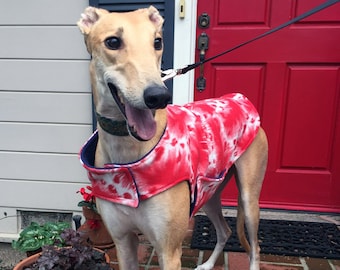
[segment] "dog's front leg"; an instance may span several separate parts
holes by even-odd
[[[113,240],[116,246],[117,253],[119,265],[119,270],[139,270],[138,263],[138,247],[139,241],[138,237],[135,232],[136,228],[134,224],[134,209],[129,207],[112,203],[106,200],[103,200],[99,198],[96,198],[96,202],[98,210],[101,215],[106,227],[110,233]]]
[[[181,183],[143,202],[140,206],[140,211],[145,213],[140,229],[145,235],[155,248],[160,266],[161,270],[180,270],[181,268],[182,242],[187,232],[190,212],[189,206],[190,204],[190,199],[188,186],[187,182],[181,182]]]
[[[225,245],[232,232],[229,226],[225,220],[222,214],[221,193],[225,186],[229,181],[234,172],[234,169],[230,169],[223,183],[219,187],[215,193],[203,207],[203,209],[213,224],[216,231],[217,241],[213,252],[207,261],[201,265],[197,266],[196,270],[209,270],[213,269],[216,262],[218,258],[223,251]]]
[[[164,270],[180,270],[181,268],[182,243],[181,241],[180,243],[178,243],[176,248],[172,243],[169,248],[167,246],[165,250],[163,246],[158,248],[156,244],[155,246],[157,251],[159,264],[161,269]]]
[[[139,269],[138,262],[138,248],[139,240],[137,235],[133,232],[130,233],[125,235],[119,238],[114,240],[116,246],[117,254],[119,265],[119,269],[122,270],[137,270]]]

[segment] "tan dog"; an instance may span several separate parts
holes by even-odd
[[[155,148],[164,135],[165,129],[170,129],[169,112],[165,108],[171,98],[161,78],[160,65],[162,54],[162,28],[163,20],[156,9],[152,7],[127,13],[109,13],[104,10],[90,7],[85,10],[78,24],[85,37],[87,48],[92,57],[90,70],[94,101],[98,120],[98,135],[95,147],[95,155],[92,161],[93,167],[89,175],[97,194],[97,206],[117,248],[120,270],[139,270],[137,254],[138,242],[137,232],[142,232],[156,249],[161,269],[181,269],[181,245],[187,231],[193,192],[185,181],[179,182],[158,194],[143,198],[142,189],[128,193],[130,189],[123,186],[115,179],[106,179],[99,168],[106,168],[107,164],[119,164],[113,165],[130,177],[130,169],[122,169],[120,164],[131,164],[142,159]],[[257,237],[259,218],[259,209],[258,202],[267,161],[267,141],[264,131],[259,127],[257,134],[248,148],[235,162],[216,189],[214,194],[203,207],[216,228],[218,241],[213,253],[206,263],[196,268],[200,270],[212,269],[231,232],[222,215],[220,199],[221,192],[232,175],[235,174],[239,190],[238,221],[238,235],[250,258],[250,269],[259,270],[259,247]],[[106,185],[106,181],[116,182],[116,186],[108,185],[107,187],[122,197],[117,199],[128,204],[116,203],[104,198],[108,190],[102,190],[97,186],[97,182]],[[246,224],[250,241],[249,246],[244,233],[244,224]],[[131,199],[136,193],[138,199]],[[152,179],[153,183],[159,179]],[[178,119],[179,122],[186,119]]]

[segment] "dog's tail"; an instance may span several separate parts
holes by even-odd
[[[243,206],[239,194],[238,199],[237,220],[237,234],[240,242],[243,247],[248,254],[249,254],[250,250],[250,246],[245,234],[245,215]]]

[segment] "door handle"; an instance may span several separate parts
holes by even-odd
[[[198,50],[200,50],[200,52],[199,56],[200,62],[203,62],[205,59],[205,54],[209,47],[209,39],[208,35],[204,32],[202,33],[201,33],[198,39]],[[200,74],[198,78],[197,79],[196,85],[198,90],[201,91],[205,90],[206,86],[206,79],[204,76],[204,64],[201,64],[200,67]]]
[[[198,50],[200,50],[200,61],[204,61],[205,57],[205,53],[207,49],[208,51],[209,45],[209,39],[208,35],[204,32],[202,33],[201,33],[198,39]]]

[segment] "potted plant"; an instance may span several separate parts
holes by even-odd
[[[27,256],[29,256],[40,252],[43,246],[53,244],[57,242],[62,246],[63,242],[60,235],[66,228],[70,228],[70,224],[65,222],[48,222],[40,226],[37,222],[32,222],[29,226],[24,229],[20,234],[18,240],[14,240],[12,243],[12,247],[20,251],[26,252]]]
[[[85,188],[81,188],[78,192],[83,196],[83,200],[78,203],[78,207],[82,207],[83,214],[85,218],[85,222],[78,230],[87,236],[87,240],[90,245],[97,248],[102,249],[106,249],[114,247],[114,244],[110,235],[104,224],[100,215],[97,210],[95,201],[95,197],[92,193],[92,186],[86,186]]]
[[[83,239],[80,234],[80,233],[71,229],[65,229],[60,235],[60,239],[57,239],[53,245],[47,245],[42,247],[42,252],[29,257],[24,260],[15,266],[13,270],[39,270],[41,269],[48,270],[110,270],[109,259],[108,255],[102,251],[91,247],[83,243]],[[63,246],[60,247],[61,241]]]

